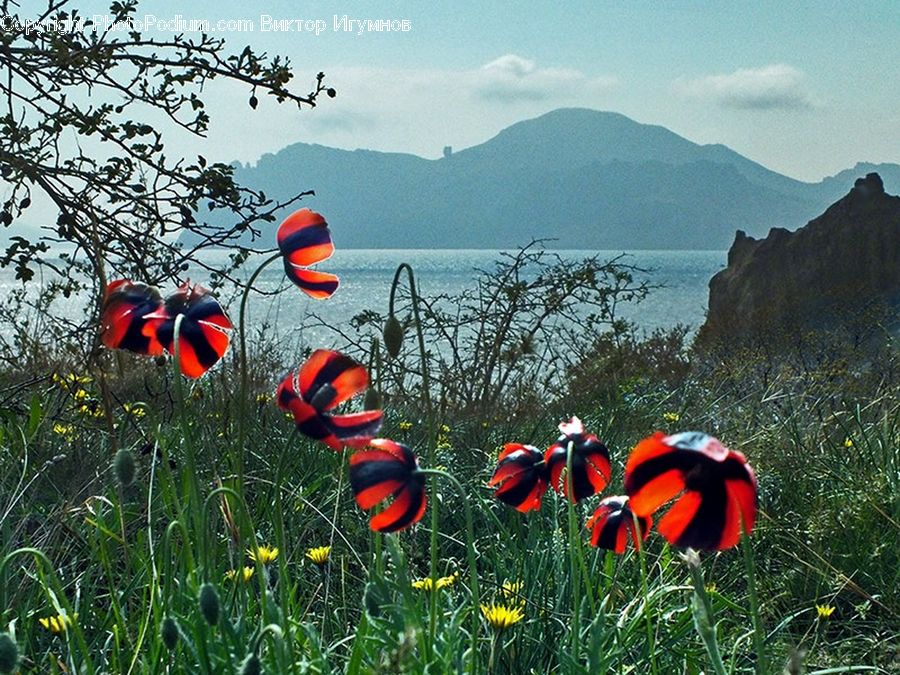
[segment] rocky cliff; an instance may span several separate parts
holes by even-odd
[[[709,308],[707,320],[700,333],[701,340],[724,340],[788,329],[825,329],[846,322],[873,320],[874,315],[891,320],[890,313],[900,307],[900,197],[886,194],[879,174],[871,173],[864,178],[859,178],[850,192],[805,226],[794,232],[774,227],[765,238],[757,240],[739,230],[729,252],[727,268],[715,275],[710,282]]]

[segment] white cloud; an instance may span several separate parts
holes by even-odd
[[[534,61],[512,54],[506,54],[486,64],[470,75],[473,91],[476,96],[485,100],[508,103],[522,101],[538,101],[570,95],[575,89],[588,90],[598,92],[615,86],[618,82],[615,77],[602,77],[590,78],[578,70],[554,68],[538,68]]]
[[[805,86],[805,77],[803,72],[787,64],[773,64],[759,68],[742,68],[728,74],[720,74],[691,79],[682,78],[675,81],[674,88],[677,93],[690,98],[711,101],[723,107],[754,110],[791,109],[803,109],[815,107],[815,102]]]

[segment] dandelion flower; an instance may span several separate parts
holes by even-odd
[[[426,577],[426,578],[414,580],[411,583],[412,588],[416,590],[431,591],[434,587],[434,581],[431,577]]]
[[[663,419],[667,422],[672,423],[676,423],[680,421],[680,414],[676,412],[665,412],[663,415]]]
[[[54,634],[64,633],[72,623],[77,614],[76,614],[74,618],[61,614],[44,617],[40,617],[38,620],[40,625]]]
[[[456,572],[450,575],[438,578],[436,581],[429,577],[413,581],[411,585],[415,590],[431,591],[435,589],[440,590],[454,585],[459,577],[459,573]]]
[[[436,587],[440,590],[440,589],[453,586],[459,578],[459,572],[454,572],[453,574],[439,578],[436,583]]]
[[[265,545],[247,549],[247,554],[252,561],[261,563],[263,565],[267,565],[275,561],[279,554],[279,549],[276,547],[271,547]]]
[[[835,607],[831,605],[827,604],[816,604],[815,606],[817,614],[817,618],[824,621],[830,618],[835,611]]]
[[[398,426],[401,431],[406,431],[411,429],[413,425],[412,422],[406,421],[401,421]]]
[[[521,621],[524,617],[524,613],[522,607],[513,607],[506,605],[493,603],[489,605],[483,604],[480,606],[482,614],[491,627],[497,631],[502,631],[512,626]]]
[[[330,556],[331,546],[322,546],[308,549],[306,553],[306,557],[317,566],[322,567],[328,562]]]
[[[501,591],[504,596],[508,598],[519,595],[523,588],[523,581],[504,581],[501,587]]]
[[[255,571],[255,568],[251,566],[244,566],[240,571],[240,577],[239,574],[239,570],[232,569],[225,572],[225,578],[230,581],[233,581],[239,578],[245,582],[248,582],[252,577]]]

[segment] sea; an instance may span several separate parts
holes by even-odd
[[[386,249],[370,250],[338,249],[332,258],[320,264],[317,269],[339,275],[341,285],[333,297],[323,302],[311,299],[287,282],[280,261],[275,261],[260,274],[254,286],[263,293],[253,293],[249,305],[248,330],[262,326],[279,336],[278,342],[301,346],[339,347],[345,340],[341,333],[350,331],[353,317],[367,310],[386,315],[391,282],[397,266],[404,262],[413,267],[419,294],[428,297],[440,294],[452,295],[474,287],[480,274],[493,269],[504,252],[494,250]],[[694,332],[704,322],[708,299],[708,282],[726,263],[727,251],[606,251],[557,250],[548,252],[573,263],[595,255],[601,260],[613,259],[641,270],[634,273],[636,279],[655,286],[642,302],[620,306],[619,315],[635,324],[642,333],[683,324]],[[74,321],[84,316],[89,298],[74,298],[56,305],[56,310]],[[240,299],[236,288],[225,285],[219,293],[233,321],[237,322]],[[5,296],[20,285],[10,268],[0,271],[0,292]],[[200,268],[188,271],[192,281],[207,284],[208,273]],[[205,252],[205,262],[214,264],[225,259],[226,251]],[[252,259],[244,268],[245,279],[256,267]],[[36,278],[37,283],[29,286],[39,289],[41,283],[49,283],[51,277]],[[9,326],[0,326],[0,332],[7,333]]]

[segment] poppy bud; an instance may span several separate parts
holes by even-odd
[[[122,487],[127,487],[133,482],[136,471],[135,458],[131,451],[123,448],[116,453],[114,461],[114,471],[117,479]]]
[[[249,104],[252,109],[256,109],[258,104],[258,100],[256,96],[252,95],[249,100]]]
[[[163,620],[160,630],[161,639],[168,650],[171,651],[175,649],[180,633],[178,625],[175,619],[170,616],[166,616]]]
[[[381,396],[375,388],[368,388],[364,397],[364,406],[366,410],[379,410],[382,406]]]
[[[199,605],[201,613],[206,620],[211,625],[216,625],[219,619],[220,607],[219,596],[214,586],[210,583],[206,583],[201,586],[199,593]]]
[[[4,632],[0,634],[0,673],[3,673],[4,675],[12,673],[18,665],[19,659],[18,648],[16,643],[9,634]]]
[[[334,88],[327,88],[326,93],[330,98],[334,98],[335,97],[337,92]]]
[[[260,675],[262,671],[260,659],[255,653],[250,653],[243,663],[240,671],[240,675]]]
[[[385,325],[383,335],[384,344],[388,353],[391,357],[397,357],[401,351],[403,340],[403,329],[398,319],[392,313],[388,318]]]

